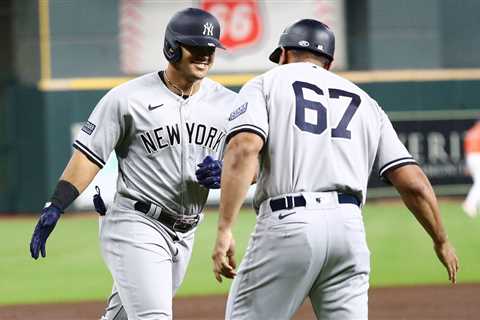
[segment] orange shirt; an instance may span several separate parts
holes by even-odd
[[[464,139],[464,149],[466,154],[471,153],[480,153],[480,122],[477,122],[473,127],[468,130]]]

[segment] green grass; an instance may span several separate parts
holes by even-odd
[[[98,223],[96,218],[62,218],[47,244],[47,258],[35,261],[30,258],[28,246],[31,234],[36,223],[36,219],[8,219],[0,220],[0,304],[33,303],[90,300],[104,300],[108,296],[111,286],[111,278],[101,259],[97,237]],[[371,204],[364,209],[367,237],[372,256],[371,285],[376,286],[447,283],[447,276],[443,267],[436,258],[429,238],[411,214],[400,204]],[[182,296],[226,293],[230,284],[230,280],[218,285],[213,276],[211,261],[211,252],[215,238],[217,213],[209,213],[198,230],[192,259],[184,282],[178,294]],[[459,282],[480,282],[480,252],[476,245],[480,231],[480,219],[472,220],[465,216],[461,210],[459,203],[446,202],[441,204],[443,218],[451,239],[456,247],[461,263]],[[235,230],[238,260],[244,251],[255,222],[255,216],[250,210],[240,214]]]
[[[367,238],[371,253],[371,282],[373,286],[447,283],[448,277],[446,271],[437,258],[434,252],[432,243],[429,237],[414,217],[401,203],[388,205],[382,204],[368,205],[363,212],[366,226]],[[463,213],[459,203],[451,202],[440,203],[443,221],[448,233],[450,241],[455,245],[460,261],[460,272],[458,276],[458,282],[480,282],[480,252],[477,245],[480,232],[480,219],[472,220]]]
[[[98,222],[97,218],[78,218],[70,219],[62,218],[47,242],[47,257],[36,261],[30,257],[29,246],[30,238],[36,223],[36,219],[0,220],[1,245],[0,250],[0,273],[2,277],[0,281],[0,304],[50,302],[71,301],[93,299],[105,299],[111,287],[111,277],[104,265],[101,257],[97,238]]]

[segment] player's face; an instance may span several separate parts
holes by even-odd
[[[215,53],[215,47],[205,47],[193,46],[181,45],[182,54],[182,58],[178,64],[177,67],[183,74],[186,78],[192,81],[200,80],[207,76],[207,74],[212,65],[213,65]]]

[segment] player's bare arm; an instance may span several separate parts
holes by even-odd
[[[451,283],[456,283],[456,275],[459,269],[459,262],[454,249],[448,239],[441,220],[440,212],[437,201],[432,186],[420,167],[413,165],[407,165],[393,170],[387,173],[387,177],[399,192],[403,201],[416,218],[433,240],[436,254],[447,270]]]
[[[100,169],[97,165],[88,159],[81,151],[75,150],[64,171],[60,179],[67,181],[74,185],[81,194],[91,182],[96,175]]]
[[[235,269],[236,265],[234,256],[235,252],[235,244],[232,232],[232,228],[247,193],[249,187],[257,172],[258,155],[263,145],[263,140],[257,135],[253,133],[242,132],[234,136],[228,144],[225,155],[222,176],[222,188],[220,204],[220,214],[218,223],[217,238],[212,256],[213,262],[213,270],[216,278],[220,283],[223,276],[227,278],[233,278],[235,275]]]

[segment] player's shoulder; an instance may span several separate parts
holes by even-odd
[[[321,67],[310,62],[295,62],[276,66],[260,75],[257,78],[266,83],[270,83],[273,85],[280,83],[282,81],[290,82],[296,80],[307,82],[317,83],[318,79],[322,79],[321,83],[330,83],[340,81],[334,74]]]
[[[284,77],[289,75],[294,76],[298,76],[300,71],[301,72],[309,71],[313,68],[317,67],[313,64],[308,62],[297,62],[291,63],[281,65],[277,65],[271,69],[267,71],[260,76],[264,78],[279,77]],[[318,70],[323,68],[318,67]]]
[[[217,98],[234,98],[238,95],[237,94],[236,92],[226,87],[217,81],[214,80],[210,78],[206,77],[207,78],[202,79],[202,84],[200,85],[204,86],[204,90],[208,92],[209,95],[214,95],[216,99]]]
[[[326,83],[329,86],[335,85],[348,88],[363,95],[368,95],[365,91],[349,80],[331,71],[327,70],[322,67],[310,62],[297,62],[277,66],[264,73],[262,76],[265,78],[284,78],[286,79],[302,77],[306,82],[310,79],[322,79],[322,83]]]
[[[364,90],[350,80],[343,76],[327,70],[325,70],[326,74],[332,78],[332,82],[340,87],[344,87],[339,89],[344,89],[363,97],[371,99],[373,98]]]
[[[112,107],[118,107],[123,110],[127,108],[131,99],[140,96],[144,96],[151,92],[151,88],[157,86],[160,78],[156,72],[152,72],[129,80],[122,83],[116,86],[107,92],[102,98],[99,103],[105,105]]]
[[[380,108],[378,104],[374,98],[368,93],[353,82],[345,77],[339,74],[335,73],[331,71],[320,68],[320,71],[328,84],[329,87],[349,92],[359,96],[364,105],[368,105],[373,108],[376,109]]]
[[[336,89],[348,92],[356,95],[360,98],[362,105],[375,112],[379,111],[381,108],[375,99],[372,97],[364,90],[347,78],[335,72],[328,70],[309,62],[302,63],[298,63],[292,64],[288,72],[294,76],[300,74],[305,75],[312,74],[314,78],[321,78],[320,84],[325,84],[325,89]]]
[[[155,85],[155,77],[156,73],[149,73],[129,80],[116,86],[108,91],[100,100],[97,105],[101,105],[105,107],[114,108],[120,108],[121,110],[125,110],[131,97],[135,95],[140,95],[144,94],[144,90],[149,88]],[[158,79],[157,82],[158,85]]]
[[[279,77],[281,77],[287,74],[293,69],[292,66],[294,64],[286,64],[282,65],[278,65],[250,80],[259,81],[264,81],[267,79],[271,79]]]
[[[297,62],[277,66],[259,76],[267,83],[271,83],[274,85],[282,80],[289,82],[295,80],[300,80],[306,82],[311,82],[314,84],[321,85],[321,87],[332,87],[354,93],[364,98],[372,99],[371,98],[368,93],[349,80],[331,71],[325,69],[311,62]]]
[[[133,94],[137,93],[142,90],[147,89],[158,84],[159,78],[157,71],[151,73],[145,74],[129,80],[111,89],[107,94],[114,96],[118,98],[127,98]]]

